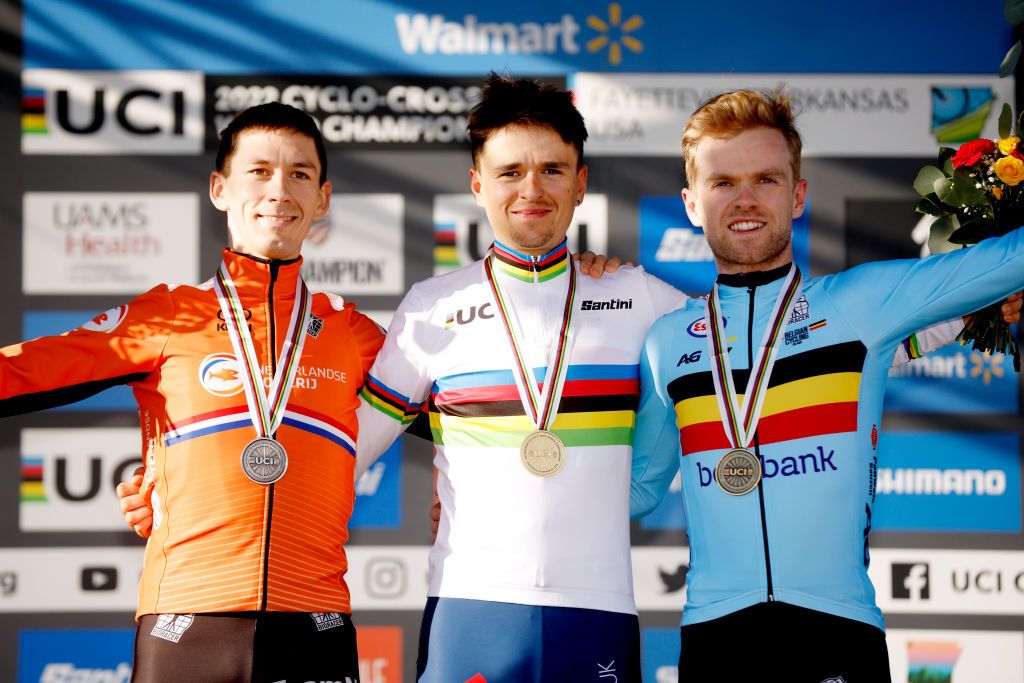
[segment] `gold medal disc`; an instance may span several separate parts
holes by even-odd
[[[535,476],[542,477],[552,476],[559,471],[565,461],[565,446],[556,434],[546,430],[539,430],[531,433],[523,440],[521,447],[521,461],[526,470]]]

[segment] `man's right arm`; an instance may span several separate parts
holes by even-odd
[[[661,501],[668,489],[679,467],[679,434],[676,422],[674,406],[661,383],[658,367],[661,348],[669,339],[659,339],[658,330],[663,329],[671,333],[671,323],[661,324],[656,323],[647,337],[640,357],[640,399],[634,435],[630,501],[630,516],[634,519],[650,513]]]
[[[414,286],[402,302],[395,314],[385,339],[360,393],[360,404],[357,410],[359,429],[356,447],[356,478],[362,475],[370,466],[416,418],[428,396],[432,384],[427,369],[431,335],[437,331],[430,321],[432,305],[421,298],[418,286]]]
[[[124,305],[105,312],[80,327],[58,336],[41,337],[0,349],[0,417],[36,411],[79,401],[112,386],[140,381],[158,367],[174,316],[174,305],[166,285],[160,285]]]

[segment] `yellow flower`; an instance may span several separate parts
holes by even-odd
[[[998,141],[998,148],[1003,155],[1010,155],[1017,147],[1020,142],[1020,138],[1014,135],[1013,137],[1003,138]]]
[[[996,200],[1001,200],[1002,198],[1003,192],[1001,188],[997,186],[992,186],[991,189],[992,193]]]
[[[1011,156],[1004,156],[995,162],[993,169],[999,179],[1008,185],[1015,186],[1024,180],[1024,164],[1021,160]]]

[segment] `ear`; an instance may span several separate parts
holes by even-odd
[[[475,197],[476,203],[479,207],[485,208],[485,204],[483,200],[482,191],[481,175],[474,165],[469,171],[471,190]]]
[[[330,205],[332,193],[332,184],[330,180],[326,180],[321,186],[319,190],[318,200],[314,220],[319,220],[323,218],[327,215]]]
[[[793,219],[799,218],[803,214],[805,207],[806,199],[807,183],[807,179],[801,179],[796,182],[794,189],[794,203],[792,215]]]
[[[224,194],[224,186],[225,178],[217,171],[213,171],[210,176],[210,180],[209,195],[212,203],[218,210],[226,212],[228,209],[228,203]]]
[[[582,204],[586,190],[589,170],[588,166],[584,164],[579,169],[577,173],[577,183],[578,187],[577,190],[576,205]]]
[[[699,227],[703,227],[703,217],[700,211],[697,195],[697,191],[691,188],[682,188],[681,194],[685,207],[687,215],[692,225]]]

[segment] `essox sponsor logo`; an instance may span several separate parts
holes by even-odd
[[[118,327],[127,315],[129,309],[127,305],[122,305],[103,312],[81,326],[81,329],[94,332],[109,333]]]
[[[200,362],[198,378],[200,383],[207,392],[217,397],[227,397],[235,395],[243,391],[243,380],[236,357],[229,353],[215,353],[207,356]]]
[[[689,335],[695,337],[706,337],[708,328],[707,322],[705,318],[700,318],[691,322],[686,329]],[[723,318],[723,323],[725,322]]]
[[[27,69],[22,72],[22,152],[26,154],[199,154],[202,149],[202,108],[203,96],[202,75],[198,72],[172,71],[80,71],[49,69]]]

